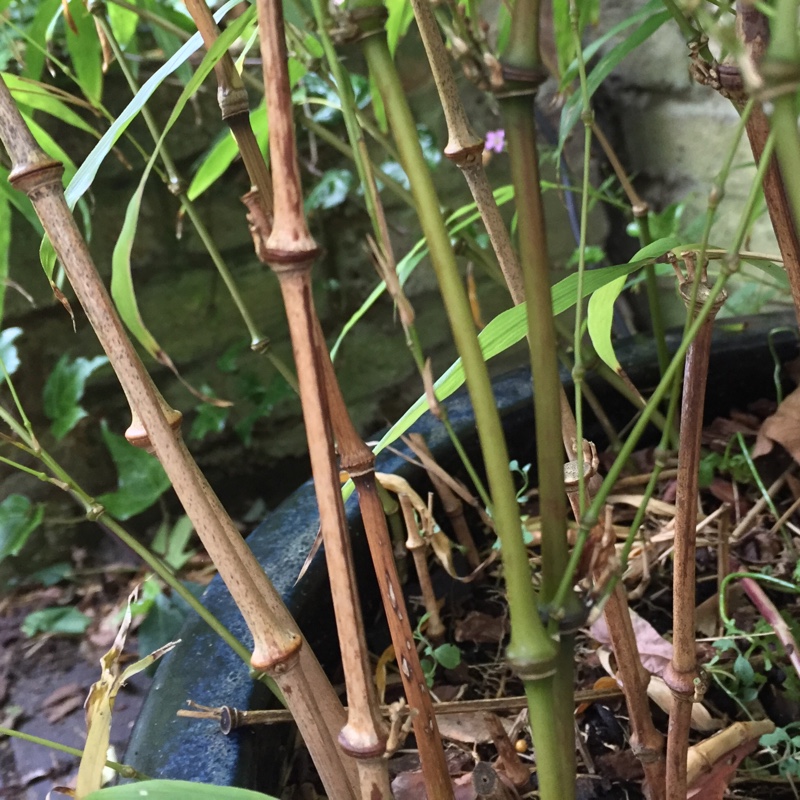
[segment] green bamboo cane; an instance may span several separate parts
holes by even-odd
[[[514,487],[508,468],[508,454],[487,371],[479,346],[465,290],[459,277],[450,241],[430,174],[421,151],[414,122],[382,29],[382,9],[367,0],[356,0],[354,6],[362,36],[361,44],[371,73],[381,94],[389,123],[416,202],[418,216],[426,238],[455,341],[463,362],[493,500],[493,516],[501,543],[512,625],[511,639],[507,652],[508,661],[524,681],[531,712],[531,721],[539,768],[540,789],[543,798],[564,797],[559,781],[558,764],[563,755],[551,723],[555,712],[552,685],[554,647],[535,610],[536,601],[523,539]]]

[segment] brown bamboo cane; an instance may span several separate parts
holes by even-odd
[[[25,125],[4,83],[0,82],[0,136],[14,164],[9,180],[14,187],[27,192],[66,272],[68,278],[115,371],[132,410],[133,421],[129,434],[139,445],[153,448],[196,530],[241,611],[255,642],[251,660],[254,668],[271,674],[295,713],[295,717],[324,782],[334,796],[351,797],[348,767],[325,730],[320,725],[321,718],[331,727],[344,717],[343,709],[313,654],[305,644],[289,613],[197,467],[173,425],[177,419],[177,413],[165,414],[165,405],[126,334],[64,198],[62,183],[63,166],[43,153]]]
[[[679,446],[673,569],[673,657],[662,678],[673,693],[668,729],[666,769],[666,789],[668,798],[684,798],[687,790],[687,754],[692,705],[702,684],[696,658],[695,633],[695,596],[696,518],[698,491],[698,473],[709,358],[714,317],[725,300],[724,291],[688,350],[685,363]],[[680,292],[690,314],[694,316],[702,306],[709,290],[704,264],[698,276],[694,253],[683,253],[689,279],[680,282]]]
[[[364,526],[407,701],[414,714],[412,722],[426,787],[430,797],[445,800],[453,796],[453,789],[435,716],[432,701],[414,642],[412,630],[393,554],[392,543],[375,478],[375,456],[357,432],[348,413],[322,334],[321,326],[317,325],[317,341],[325,371],[328,400],[340,457],[340,466],[352,479],[357,491]]]
[[[391,797],[386,761],[383,757],[387,733],[379,712],[374,682],[370,673],[354,567],[335,459],[333,438],[323,363],[316,342],[316,320],[311,287],[311,270],[318,248],[307,228],[303,207],[293,121],[282,8],[279,0],[258,0],[259,29],[270,131],[270,150],[275,205],[273,227],[264,243],[263,256],[278,278],[285,305],[299,381],[301,399],[336,617],[349,705],[347,723],[339,734],[339,743],[347,753],[357,759],[361,797],[376,800]]]

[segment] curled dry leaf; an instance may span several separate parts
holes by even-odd
[[[500,644],[510,629],[507,617],[497,617],[481,612],[472,610],[462,619],[458,620],[455,625],[454,636],[456,642],[466,642]]]
[[[673,645],[657,632],[650,623],[633,610],[629,609],[635,637],[642,664],[650,673],[661,676],[672,657]],[[604,645],[610,646],[611,642],[604,616],[600,616],[590,627],[590,634],[595,640]]]
[[[774,414],[764,420],[759,430],[755,446],[751,454],[753,458],[768,454],[773,449],[774,443],[779,443],[789,452],[796,462],[800,463],[800,387],[785,397]]]
[[[87,737],[78,773],[74,796],[80,800],[102,787],[104,770],[110,741],[110,730],[113,710],[117,694],[127,680],[147,667],[175,646],[179,642],[171,642],[122,670],[120,661],[132,619],[131,604],[137,597],[136,589],[129,597],[126,611],[117,636],[111,648],[100,660],[101,677],[91,688],[85,704],[86,711]]]
[[[671,691],[662,678],[656,675],[652,675],[647,687],[647,696],[666,713],[670,713],[672,702],[672,695]],[[692,707],[691,720],[691,727],[695,730],[706,732],[718,731],[722,726],[721,722],[713,717],[702,703],[694,703]],[[610,675],[616,675],[611,663],[611,651],[604,647],[600,647],[597,652],[598,660]]]
[[[486,722],[483,714],[471,712],[457,713],[437,716],[437,723],[442,738],[464,744],[484,744],[494,741],[489,726]],[[501,718],[502,724],[508,735],[513,727],[513,720]]]

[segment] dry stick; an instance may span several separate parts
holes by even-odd
[[[480,565],[481,559],[463,512],[463,503],[447,483],[434,470],[426,468],[428,475],[441,500],[445,513],[450,520],[456,538],[464,550],[468,562],[473,571]],[[422,435],[413,433],[408,436],[416,450],[433,460],[433,457]]]
[[[226,733],[238,727],[262,724],[274,724],[292,721],[291,713],[283,709],[260,710],[256,711],[244,710],[225,706],[199,711],[181,709],[177,716],[219,720]],[[433,705],[435,716],[455,714],[498,712],[519,712],[527,707],[527,699],[524,695],[502,698],[490,698],[477,700],[440,702]],[[621,697],[623,693],[616,687],[611,689],[593,690],[579,690],[575,692],[574,700],[575,706],[587,703],[600,702]],[[381,711],[386,717],[391,711],[391,705],[382,705]]]
[[[649,800],[665,800],[665,777],[664,738],[655,728],[650,710],[647,689],[651,675],[642,665],[632,624],[626,592],[622,582],[617,582],[604,607],[604,616],[616,661],[629,715],[631,730],[630,744],[632,752],[641,762],[645,775],[646,792]],[[605,506],[605,524],[608,531],[612,525],[612,506]],[[614,549],[613,533],[605,539],[609,548]]]
[[[484,713],[484,719],[506,774],[516,788],[521,789],[530,785],[531,773],[529,768],[523,763],[508,736],[500,718],[495,713]]]
[[[15,107],[5,84],[0,81],[0,135],[15,165],[8,181],[28,194],[50,238],[72,286],[113,367],[132,410],[131,438],[140,419],[139,444],[151,444],[205,547],[229,589],[254,638],[253,668],[270,673],[291,705],[295,718],[329,792],[337,797],[352,798],[345,765],[333,741],[320,728],[319,719],[344,719],[344,712],[323,671],[302,638],[286,607],[219,503],[165,414],[164,403],[125,333],[64,198],[61,178],[64,167],[49,158],[36,144]]]
[[[482,157],[484,142],[472,130],[461,102],[446,50],[428,0],[412,0],[413,9],[438,91],[448,130],[448,141],[444,153],[462,172],[479,210],[515,306],[525,301],[522,272],[508,232],[499,210],[483,165]],[[563,387],[560,392],[562,438],[568,458],[573,461],[577,456],[576,420]],[[597,481],[593,488],[600,488]]]
[[[398,574],[382,501],[378,493],[374,469],[375,455],[358,434],[347,411],[324,340],[321,327],[317,325],[317,343],[324,368],[328,400],[340,457],[340,467],[351,476],[357,491],[364,526],[407,701],[414,714],[412,722],[426,787],[430,797],[445,799],[452,796],[452,785],[430,695],[414,641],[401,583]],[[438,618],[435,596],[433,607]]]
[[[387,732],[379,713],[375,688],[370,670],[354,566],[335,458],[324,367],[316,336],[317,322],[312,298],[311,269],[319,250],[308,230],[304,213],[294,130],[282,7],[278,0],[258,0],[259,27],[270,130],[270,151],[275,202],[273,227],[263,245],[262,254],[278,278],[285,305],[298,376],[302,406],[334,604],[349,705],[347,723],[339,735],[339,742],[345,752],[357,759],[360,796],[372,800],[391,797],[385,751]]]
[[[410,498],[405,493],[398,496],[408,536],[406,543],[407,549],[411,551],[414,561],[420,586],[423,602],[428,618],[427,636],[437,644],[441,643],[445,630],[439,611],[438,603],[433,588],[428,567],[426,553],[427,547],[425,542],[419,534],[418,524]]]
[[[673,571],[673,657],[662,677],[673,694],[669,720],[667,752],[667,796],[671,798],[685,798],[687,787],[687,753],[691,712],[699,679],[695,646],[695,573],[698,476],[704,408],[713,320],[726,297],[723,291],[686,354],[680,428]],[[679,288],[690,315],[694,317],[702,306],[710,290],[704,264],[696,275],[695,253],[683,253],[689,279],[681,281]]]

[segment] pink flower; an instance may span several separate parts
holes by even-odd
[[[505,140],[505,131],[502,129],[491,131],[487,131],[485,139],[485,150],[500,153],[504,150]]]

